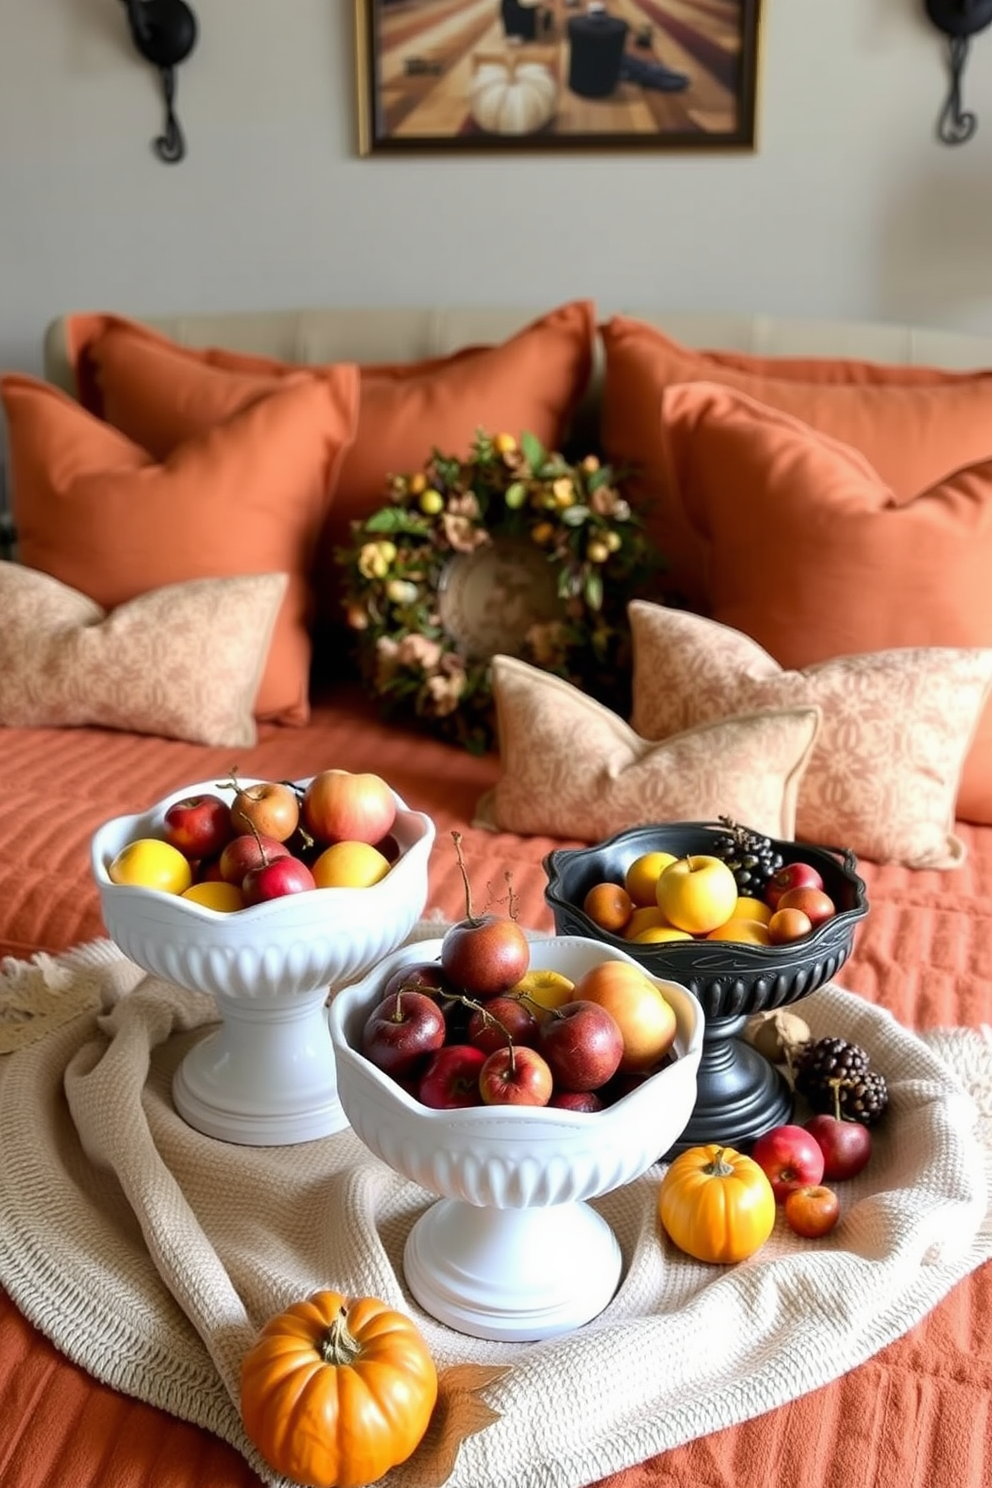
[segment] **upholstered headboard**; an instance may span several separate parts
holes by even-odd
[[[550,307],[462,307],[450,308],[327,307],[265,312],[198,313],[157,316],[134,315],[183,345],[223,347],[307,364],[337,361],[398,362],[448,354],[464,346],[500,342]],[[674,312],[630,306],[596,306],[601,321],[620,313],[651,323],[686,345],[772,356],[836,356],[961,369],[992,365],[992,338],[892,323],[790,318],[753,314]],[[75,391],[66,345],[64,318],[49,323],[44,338],[45,377],[71,392]]]

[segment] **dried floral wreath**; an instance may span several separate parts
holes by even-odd
[[[531,565],[536,551],[553,578],[553,609],[527,623],[516,651],[524,660],[561,676],[608,704],[625,710],[628,705],[630,658],[626,606],[662,564],[611,468],[591,454],[574,465],[529,433],[491,435],[479,430],[464,461],[434,450],[421,471],[389,478],[390,502],[365,520],[352,523],[353,543],[336,554],[345,572],[345,609],[362,678],[388,715],[404,714],[475,753],[490,748],[494,739],[490,654],[482,654],[446,623],[444,596],[455,564],[493,545],[527,546]]]

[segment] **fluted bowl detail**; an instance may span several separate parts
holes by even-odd
[[[427,815],[410,809],[394,791],[398,812],[392,831],[401,852],[385,879],[364,889],[326,888],[286,896],[230,914],[221,914],[176,895],[112,882],[107,868],[121,848],[138,836],[161,836],[165,812],[173,802],[206,791],[233,798],[233,788],[207,780],[176,790],[145,812],[116,817],[97,829],[91,843],[91,868],[100,896],[103,918],[109,936],[129,958],[144,969],[186,988],[227,999],[284,1000],[362,977],[370,967],[401,944],[421,916],[427,897],[429,856],[436,830]],[[241,785],[258,783],[246,778]]]
[[[550,1108],[484,1106],[445,1111],[425,1107],[359,1052],[361,1030],[388,977],[400,966],[440,955],[441,939],[403,947],[356,985],[345,988],[331,1000],[329,1023],[336,1064],[339,1100],[353,1129],[369,1149],[400,1174],[434,1194],[496,1209],[537,1208],[584,1200],[610,1191],[638,1177],[676,1140],[690,1118],[696,1097],[696,1076],[702,1047],[703,1017],[698,1003],[685,988],[665,979],[659,982],[676,1013],[678,1028],[673,1061],[612,1106],[591,1115]],[[634,961],[632,957],[586,937],[533,938],[530,965],[536,969],[556,969],[574,980],[603,959]]]

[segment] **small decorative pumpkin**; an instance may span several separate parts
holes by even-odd
[[[363,1488],[411,1455],[424,1436],[437,1399],[438,1385],[435,1365],[423,1337],[411,1319],[373,1298],[352,1299],[325,1289],[293,1305],[269,1321],[244,1359],[241,1378],[241,1412],[246,1434],[274,1470],[309,1488]]]
[[[666,1232],[681,1250],[701,1261],[719,1264],[736,1263],[754,1254],[769,1237],[775,1224],[776,1208],[772,1186],[764,1172],[753,1159],[730,1148],[712,1144],[693,1147],[676,1157],[663,1177],[658,1198],[659,1217]]]
[[[548,67],[541,63],[524,61],[512,56],[507,60],[488,59],[479,61],[470,86],[470,110],[475,123],[491,134],[520,136],[537,132],[553,117],[557,101],[557,84]]]

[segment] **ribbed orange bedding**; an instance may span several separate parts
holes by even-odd
[[[412,806],[429,811],[438,826],[427,908],[453,918],[464,912],[464,894],[450,831],[461,830],[476,908],[506,892],[504,873],[509,871],[525,925],[552,927],[543,899],[542,855],[559,842],[490,833],[470,827],[475,801],[496,776],[497,763],[380,723],[367,699],[349,691],[318,707],[305,730],[266,727],[256,748],[239,753],[97,730],[0,730],[0,956],[60,950],[104,933],[88,864],[89,836],[107,816],[145,808],[166,792],[193,781],[222,780],[233,766],[246,775],[297,777],[334,765],[383,773]],[[985,1266],[962,1283],[917,1327],[845,1378],[753,1421],[699,1440],[608,1479],[611,1488],[963,1488],[992,1484],[992,1266]],[[210,1435],[98,1384],[57,1353],[0,1291],[0,1486],[19,1488],[258,1488],[258,1479],[236,1452]],[[904,1024],[922,1029],[992,1021],[992,829],[960,827],[970,853],[965,867],[947,874],[860,863],[872,906],[841,979],[845,987],[889,1008]]]

